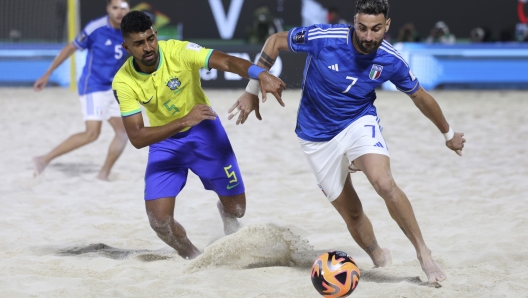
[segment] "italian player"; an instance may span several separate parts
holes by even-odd
[[[156,33],[148,16],[144,12],[132,11],[125,16],[121,24],[121,28],[124,40],[123,48],[132,55],[117,73],[112,86],[116,98],[119,104],[124,125],[131,142],[136,148],[149,147],[149,154],[145,176],[145,190],[144,195],[146,210],[151,226],[160,238],[185,258],[194,258],[201,253],[187,238],[185,230],[174,218],[175,199],[185,184],[189,169],[199,176],[205,189],[215,191],[219,197],[217,205],[224,224],[225,234],[235,233],[239,226],[237,218],[244,216],[246,205],[245,188],[240,170],[234,153],[226,133],[217,115],[210,106],[209,100],[201,87],[199,69],[204,68],[233,72],[247,78],[259,79],[264,93],[271,92],[281,102],[281,95],[286,86],[281,80],[247,61],[188,42],[172,40],[158,42]],[[145,127],[141,110],[143,105],[151,127]]]
[[[40,91],[45,87],[53,71],[77,50],[88,50],[86,61],[83,71],[78,83],[78,91],[80,98],[82,110],[86,126],[85,131],[71,136],[45,155],[32,158],[34,169],[34,175],[38,177],[52,160],[59,156],[69,152],[96,140],[100,134],[103,119],[107,120],[115,131],[115,135],[110,145],[105,162],[97,175],[98,179],[108,181],[109,174],[113,166],[123,151],[127,142],[127,137],[121,119],[118,105],[112,95],[111,86],[112,79],[127,57],[126,53],[122,48],[122,38],[120,28],[120,24],[123,17],[130,9],[126,0],[107,0],[106,8],[108,15],[91,21],[76,38],[73,42],[64,47],[44,75],[35,82],[34,87],[35,91]]]
[[[375,89],[384,82],[389,80],[410,97],[423,114],[430,119],[445,136],[447,147],[460,155],[465,141],[463,133],[453,132],[435,99],[422,88],[406,62],[394,48],[382,39],[391,25],[388,16],[389,6],[387,0],[357,0],[354,26],[342,25],[317,25],[295,28],[287,32],[275,34],[268,39],[262,51],[259,65],[270,69],[281,50],[307,53],[301,101],[299,109],[296,130],[300,145],[322,191],[343,218],[353,238],[371,258],[375,266],[388,266],[391,262],[391,253],[378,245],[371,223],[363,211],[361,202],[351,183],[350,172],[363,171],[376,191],[385,201],[391,215],[414,246],[422,268],[431,284],[444,280],[446,275],[439,265],[434,261],[422,235],[408,198],[396,184],[391,174],[389,154],[374,103],[376,96]],[[258,86],[251,81],[246,91],[237,101],[233,107],[242,110],[237,121],[242,123],[258,104]]]

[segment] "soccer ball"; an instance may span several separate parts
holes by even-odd
[[[357,286],[360,278],[360,271],[352,257],[341,251],[333,251],[322,254],[318,257],[314,263],[311,270],[311,280],[316,290],[325,297],[346,297],[352,293]]]

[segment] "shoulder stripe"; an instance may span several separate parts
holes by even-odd
[[[309,32],[308,37],[314,36],[331,35],[347,35],[347,32],[314,32],[316,33]]]
[[[389,43],[384,40],[383,41],[383,46],[384,44],[386,48],[387,48],[393,52],[398,56],[403,59],[403,56]]]
[[[310,32],[314,32],[319,31],[323,32],[334,31],[338,31],[347,32],[348,30],[348,28],[331,28],[325,29],[319,28],[315,28],[308,31]]]
[[[380,45],[380,49],[381,49],[393,55],[399,59],[408,67],[409,67],[409,66],[405,60],[395,52],[389,49],[382,45],[381,47]]]
[[[308,40],[318,39],[323,38],[341,38],[346,39],[347,37],[346,33],[345,35],[323,35],[311,37],[308,38]]]
[[[85,31],[87,35],[89,35],[99,28],[100,28],[106,25],[107,24],[107,20],[106,17],[102,17],[102,18],[96,20],[85,27]]]

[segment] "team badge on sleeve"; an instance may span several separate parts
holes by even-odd
[[[306,32],[304,29],[303,31],[296,33],[294,37],[293,38],[293,42],[297,44],[304,44],[306,39]]]
[[[191,42],[186,46],[186,49],[191,50],[198,52],[201,52],[199,51],[203,48],[199,45]]]
[[[371,80],[377,80],[381,75],[383,68],[383,66],[375,64],[373,64],[370,72],[369,77]]]

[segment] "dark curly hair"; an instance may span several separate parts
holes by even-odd
[[[356,5],[356,13],[361,13],[369,15],[374,15],[383,14],[387,19],[389,11],[389,7],[388,0],[357,0]]]
[[[123,18],[121,22],[121,30],[123,37],[125,37],[132,33],[144,32],[152,27],[152,22],[148,15],[141,11],[131,11],[126,14]]]

